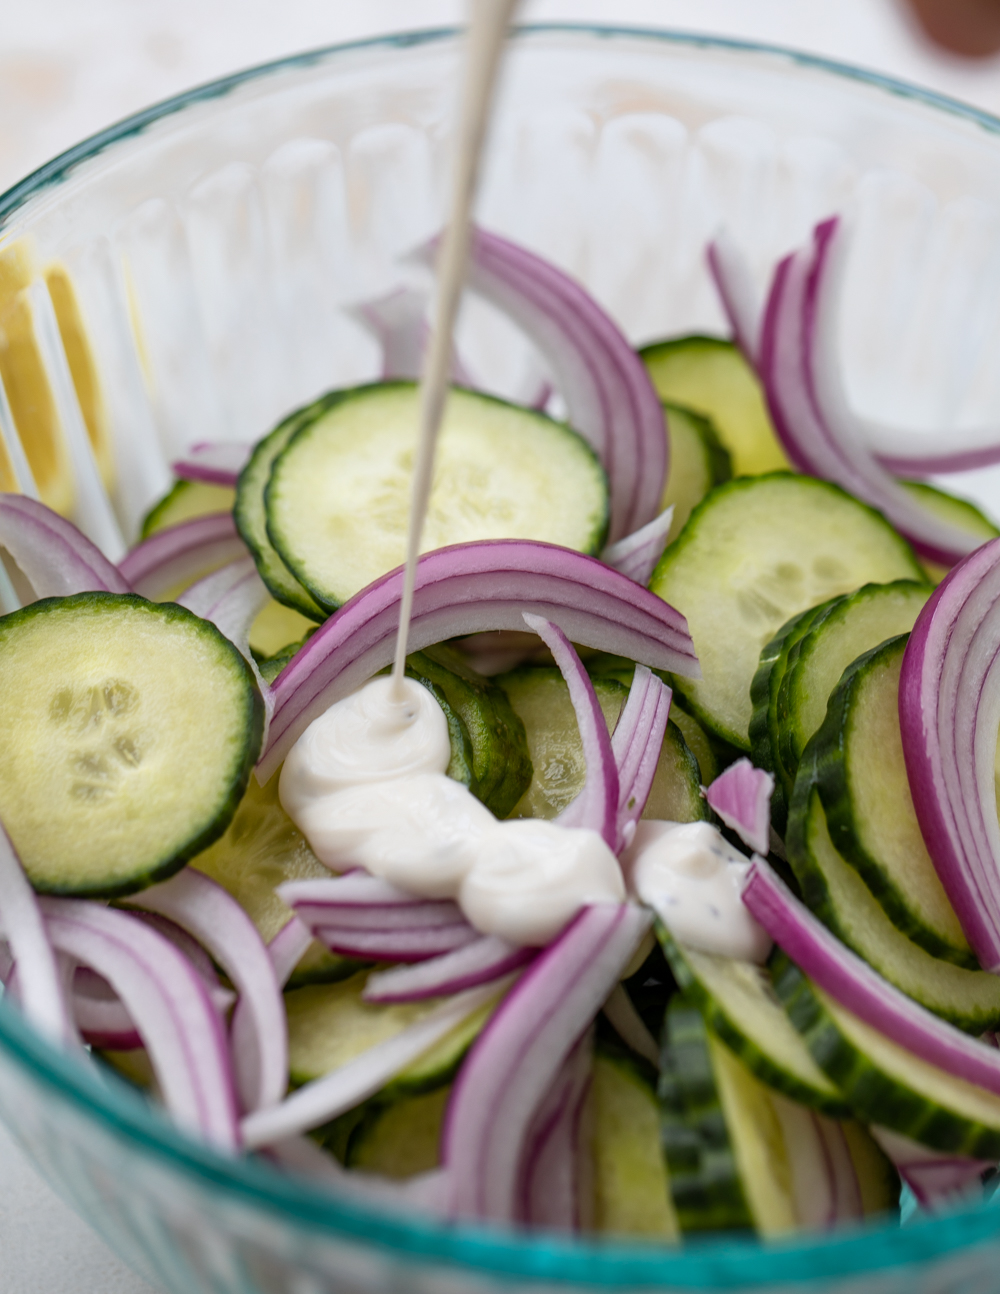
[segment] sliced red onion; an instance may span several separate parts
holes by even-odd
[[[143,596],[155,600],[214,569],[247,556],[247,549],[237,532],[231,513],[221,512],[199,517],[155,533],[135,547],[122,559],[118,569],[134,590]]]
[[[205,982],[210,994],[216,1003],[225,1002],[221,1008],[224,1012],[235,1000],[235,995],[221,987],[214,963],[201,943],[175,922],[156,912],[135,910],[134,915],[137,919],[150,926],[172,942],[184,953]]]
[[[379,342],[382,352],[382,380],[406,379],[419,380],[423,374],[424,356],[430,335],[427,313],[428,298],[426,293],[404,286],[395,289],[383,296],[369,300],[348,308],[348,313]],[[452,351],[451,380],[454,384],[471,387],[475,385],[454,346]]]
[[[253,446],[243,442],[201,442],[191,446],[183,457],[171,464],[175,475],[180,478],[235,489],[240,474],[249,459]]]
[[[430,997],[450,995],[498,979],[532,960],[538,951],[534,948],[517,946],[495,936],[483,936],[453,952],[413,965],[398,967],[369,975],[363,994],[363,1000],[385,1004],[419,1001]]]
[[[661,1063],[659,1046],[642,1019],[624,987],[619,983],[612,991],[603,1005],[602,1012],[623,1041],[634,1051],[648,1060],[658,1070]]]
[[[645,808],[655,775],[668,721],[672,691],[644,666],[636,665],[626,704],[621,713],[612,738],[612,749],[618,770],[619,792],[616,820],[616,852],[620,852],[631,843],[638,822]]]
[[[168,880],[129,897],[127,903],[169,918],[199,941],[226,973],[240,994],[232,1023],[232,1041],[237,1082],[243,1108],[248,1112],[279,1102],[286,1092],[288,1077],[287,1029],[283,1001],[270,956],[253,922],[240,905],[221,886],[193,868],[186,868]]]
[[[456,545],[424,555],[418,565],[408,649],[413,652],[448,638],[494,629],[524,629],[524,610],[556,620],[573,641],[686,676],[699,677],[698,663],[684,617],[659,598],[597,560],[566,549],[530,541],[507,540]],[[351,692],[393,660],[403,574],[399,568],[358,593],[311,637],[274,682],[275,705],[267,746],[257,769],[261,782],[267,782],[308,724],[337,700]]]
[[[957,1077],[1000,1095],[1000,1052],[947,1023],[894,987],[836,938],[792,893],[764,861],[757,857],[750,868],[742,896],[746,907],[798,967],[822,989],[857,1017],[915,1055]]]
[[[342,877],[320,878],[285,882],[277,888],[277,894],[305,925],[311,927],[324,926],[363,930],[405,930],[463,924],[465,919],[459,907],[451,901],[426,900],[398,888],[383,880],[357,871]]]
[[[6,961],[10,962],[3,982],[8,983],[12,967],[17,966],[19,983],[19,998],[25,1015],[37,1029],[51,1039],[64,1043],[72,1042],[75,1036],[63,989],[62,979],[35,892],[26,878],[15,850],[4,828],[0,823],[0,931],[6,944]]]
[[[272,939],[268,945],[268,951],[279,987],[284,988],[299,962],[313,941],[313,934],[308,928],[294,916]]]
[[[586,771],[583,788],[570,804],[557,816],[556,821],[566,827],[590,829],[600,834],[610,849],[615,850],[618,843],[617,818],[619,790],[618,772],[606,723],[592,681],[571,642],[559,627],[541,616],[525,613],[522,619],[547,645],[568,687],[580,734]]]
[[[602,560],[643,586],[648,585],[654,570],[666,546],[675,506],[670,505],[651,521],[633,533],[608,546],[602,554]]]
[[[380,1043],[328,1074],[301,1087],[278,1106],[252,1113],[243,1120],[242,1131],[245,1144],[252,1149],[278,1142],[326,1122],[366,1099],[463,1021],[497,995],[499,985],[489,984],[450,998],[398,1034]]]
[[[348,1170],[342,1166],[332,1153],[323,1150],[308,1136],[295,1136],[269,1145],[264,1153],[271,1160],[290,1171],[351,1195],[355,1199],[359,1196],[369,1199],[376,1204],[419,1210],[426,1213],[439,1214],[444,1175],[441,1170],[433,1170],[402,1179],[394,1179],[356,1169]]]
[[[313,933],[328,949],[341,955],[370,960],[394,962],[417,962],[439,957],[472,943],[480,937],[479,932],[465,922],[444,927],[376,930],[322,926],[314,928]]]
[[[87,967],[77,967],[74,974],[71,1004],[74,1018],[87,1043],[95,1047],[129,1050],[142,1046],[142,1040],[127,1010],[107,981]],[[235,994],[220,986],[209,961],[210,981],[196,964],[206,983],[210,998],[219,1014],[224,1015],[235,1000]],[[202,958],[208,959],[199,946]],[[164,926],[173,926],[171,922],[164,922]]]
[[[840,1123],[811,1111],[824,1148],[833,1186],[834,1224],[860,1220],[865,1216],[860,1185],[846,1136]]]
[[[9,552],[38,597],[65,596],[87,591],[132,592],[129,581],[77,527],[38,501],[21,494],[0,494],[0,545]]]
[[[580,285],[549,262],[519,246],[480,230],[474,236],[468,286],[489,300],[518,324],[538,347],[567,406],[569,423],[591,444],[608,473],[611,495],[610,541],[614,542],[650,522],[659,511],[668,465],[667,440],[662,407],[644,365],[612,319]],[[433,246],[423,254],[429,260]]]
[[[551,1230],[577,1231],[580,1223],[579,1192],[581,1174],[579,1170],[581,1115],[592,1081],[593,1032],[591,1028],[573,1048],[540,1106],[526,1141],[523,1172],[521,1220],[530,1225]]]
[[[764,855],[768,853],[770,838],[770,801],[774,786],[774,775],[754,766],[748,758],[742,758],[723,771],[704,792],[707,802],[727,826],[737,833],[744,842],[757,853]]]
[[[1000,540],[992,540],[953,569],[921,611],[908,642],[902,664],[898,701],[902,744],[914,806],[928,852],[970,944],[985,969],[1000,973],[1000,833],[994,775],[997,730],[1000,725]]]
[[[442,1139],[442,1160],[448,1171],[448,1215],[511,1222],[517,1218],[525,1144],[536,1114],[559,1069],[608,996],[650,924],[650,914],[635,905],[588,906],[533,963],[487,1023],[460,1071],[449,1102]]]
[[[890,1129],[874,1125],[869,1128],[872,1136],[895,1166],[903,1180],[911,1189],[922,1207],[933,1208],[956,1203],[962,1198],[982,1191],[982,1174],[988,1169],[997,1167],[994,1163],[936,1151]]]
[[[756,367],[758,362],[761,322],[763,311],[749,265],[740,248],[726,230],[721,230],[709,244],[707,250],[707,262],[725,313],[732,329],[734,340],[751,366]]]
[[[371,875],[358,867],[344,874],[283,883],[281,894],[287,894],[289,904],[300,902],[317,902],[329,907],[391,907],[410,908],[428,901],[381,878]]]
[[[781,261],[775,272],[765,313],[760,346],[760,372],[775,428],[791,460],[803,471],[838,484],[879,511],[908,538],[922,556],[949,566],[979,545],[980,539],[930,513],[918,500],[882,468],[864,442],[864,430],[847,405],[839,375],[837,282],[842,274],[846,245],[838,217],[817,225],[812,244]]]
[[[178,1123],[196,1132],[210,1143],[234,1150],[240,1141],[228,1045],[221,1020],[199,975],[179,950],[157,932],[125,912],[84,901],[46,897],[38,900],[52,944],[106,979],[131,1017],[150,1057],[166,1106]]]

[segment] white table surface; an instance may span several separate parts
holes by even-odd
[[[402,29],[437,26],[461,20],[462,0],[219,0],[38,0],[18,5],[0,0],[0,191],[79,139],[156,100],[246,66],[310,47]],[[932,51],[910,24],[897,0],[698,0],[526,0],[524,18],[631,23],[725,34],[795,47],[878,70],[938,90],[1000,114],[1000,62],[974,65]],[[150,1294],[151,1287],[127,1269],[49,1189],[0,1127],[0,1294]]]

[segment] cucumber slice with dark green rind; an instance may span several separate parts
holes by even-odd
[[[231,488],[198,481],[178,480],[163,498],[156,503],[146,515],[141,526],[140,539],[144,539],[162,530],[198,517],[215,513],[232,511],[236,492]]]
[[[908,636],[905,632],[866,652],[848,666],[830,697],[826,715],[815,736],[814,758],[819,792],[833,846],[858,872],[895,927],[933,955],[974,971],[979,968],[925,846],[912,801],[898,720],[898,693],[900,670]]]
[[[870,584],[825,606],[814,619],[807,632],[788,648],[785,666],[774,704],[777,732],[777,762],[790,790],[805,745],[824,720],[829,699],[846,668],[865,652],[892,637],[911,630],[919,612],[933,591],[931,585],[902,580],[886,584]]]
[[[922,481],[903,480],[899,483],[909,492],[914,495],[925,508],[937,517],[956,526],[985,541],[1000,536],[1000,529],[972,502]]]
[[[850,1112],[840,1093],[817,1066],[774,993],[767,970],[753,964],[702,953],[677,943],[659,921],[656,932],[678,982],[689,998],[699,1006],[707,1025],[761,1082],[800,1103],[835,1118],[845,1118]]]
[[[738,476],[759,474],[788,468],[788,461],[772,425],[757,376],[733,341],[699,334],[648,344],[639,353],[661,400],[676,402],[711,419],[719,437],[731,456],[733,474]]]
[[[862,1200],[862,1209],[865,1217],[875,1217],[898,1210],[901,1185],[899,1174],[892,1163],[874,1140],[865,1126],[854,1120],[844,1120],[841,1125],[858,1182]]]
[[[347,1167],[379,1174],[392,1179],[405,1179],[433,1169],[438,1165],[441,1134],[451,1087],[440,1085],[433,1090],[387,1103],[370,1104],[351,1132],[344,1157]]]
[[[233,516],[238,531],[254,559],[260,576],[276,600],[316,621],[324,620],[327,614],[300,583],[287,567],[268,536],[264,494],[274,461],[301,425],[321,415],[337,395],[333,393],[291,414],[256,445],[238,480]]]
[[[683,995],[676,996],[668,1007],[658,1090],[660,1109],[660,1134],[674,1209],[682,1232],[748,1229],[754,1224],[719,1097],[709,1044],[709,1035],[700,1011]]]
[[[884,977],[921,1004],[963,1030],[977,1035],[994,1028],[1000,1019],[1000,978],[982,971],[970,970],[933,956],[909,939],[891,922],[854,867],[842,858],[831,841],[819,792],[812,742],[807,744],[794,788],[786,842],[789,860],[799,884],[804,902],[833,932]]]
[[[866,584],[905,578],[922,581],[922,571],[909,545],[877,512],[829,482],[787,473],[775,473],[740,479],[716,487],[693,511],[681,536],[665,550],[650,582],[650,588],[685,615],[702,669],[702,679],[674,678],[674,686],[686,699],[686,705],[711,732],[741,750],[749,751],[750,687],[762,650],[781,626],[799,612]]]
[[[672,542],[683,528],[694,506],[716,485],[732,478],[732,467],[729,453],[722,444],[710,419],[678,404],[664,402],[670,445],[669,473],[661,503],[663,509],[673,505],[674,511],[667,542]]]
[[[371,384],[336,393],[316,416],[301,421],[273,462],[264,494],[268,537],[290,571],[320,606],[331,613],[369,583],[403,562],[419,408],[417,384],[400,381]],[[455,388],[449,395],[436,451],[435,481],[422,534],[425,551],[460,542],[507,538],[545,541],[587,553],[599,553],[606,538],[609,517],[607,476],[589,444],[571,428],[544,415],[478,392]]]
[[[677,1241],[680,1232],[668,1184],[666,1163],[660,1148],[659,1111],[654,1083],[645,1069],[619,1053],[598,1048],[594,1058],[591,1094],[594,1189],[594,1231],[605,1234],[655,1237],[665,1241]]]
[[[895,1043],[844,1008],[788,962],[775,984],[793,1023],[802,1034],[815,1059],[842,1092],[862,1122],[883,1125],[934,1149],[989,1160],[1000,1159],[1000,1096],[948,1074]]]
[[[533,772],[531,783],[512,811],[514,817],[555,818],[583,788],[586,771],[578,725],[565,680],[555,667],[525,666],[497,678],[524,725]],[[704,819],[709,813],[700,791],[700,769],[677,726],[669,721],[644,816],[685,822]],[[629,693],[626,685],[611,673],[601,673],[592,680],[609,732],[613,730]]]
[[[242,797],[261,746],[264,712],[260,692],[245,660],[215,626],[177,605],[152,603],[136,595],[92,592],[42,600],[0,619],[0,724],[7,736],[0,754],[0,814],[33,886],[45,893],[114,897],[131,893],[170,876],[224,833]]]

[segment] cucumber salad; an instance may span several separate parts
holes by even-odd
[[[678,337],[636,350],[577,282],[526,249],[478,230],[468,284],[532,339],[551,381],[520,405],[486,394],[457,357],[415,583],[401,703],[388,676],[400,616],[424,306],[408,287],[355,310],[383,347],[382,380],[329,394],[292,413],[255,445],[195,444],[117,567],[66,519],[24,495],[0,495],[0,541],[34,595],[0,621],[0,968],[5,994],[49,1037],[138,1088],[190,1133],[231,1154],[252,1154],[375,1201],[445,1218],[681,1242],[694,1233],[748,1229],[767,1239],[900,1213],[946,1206],[990,1193],[1000,1158],[1000,834],[996,795],[1000,720],[1000,532],[973,506],[922,479],[1000,458],[983,433],[950,433],[942,454],[915,454],[902,431],[859,419],[845,398],[836,343],[847,229],[834,217],[775,268],[765,302],[757,302],[738,248],[722,237],[706,250],[735,338]]]

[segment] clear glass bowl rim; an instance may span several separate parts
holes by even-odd
[[[443,1263],[516,1279],[593,1287],[671,1286],[675,1289],[718,1289],[792,1285],[810,1286],[935,1260],[998,1239],[998,1213],[989,1203],[922,1219],[914,1226],[876,1225],[833,1237],[814,1237],[767,1245],[735,1235],[690,1242],[680,1251],[653,1244],[598,1242],[464,1225],[450,1226],[408,1215],[377,1211],[354,1199],[318,1190],[255,1159],[235,1160],[183,1135],[124,1084],[93,1072],[34,1032],[16,1009],[0,1000],[0,1046],[35,1082],[140,1151],[211,1190],[286,1219],[292,1227],[323,1231],[429,1264]],[[323,62],[360,51],[391,51],[454,40],[461,29],[446,27],[393,34],[325,47],[261,64],[174,96],[128,117],[66,150],[0,195],[0,235],[20,209],[41,192],[66,180],[75,168],[169,116],[224,95],[257,78]],[[949,97],[873,71],[775,45],[674,30],[614,25],[551,22],[519,25],[515,39],[549,35],[631,40],[785,59],[792,64],[909,99],[1000,135],[1000,118]]]

